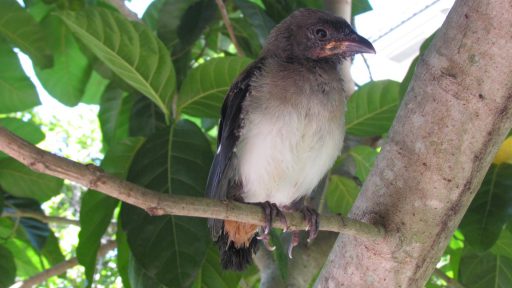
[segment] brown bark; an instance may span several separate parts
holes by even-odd
[[[422,287],[430,276],[449,239],[456,228],[479,187],[497,149],[512,125],[512,29],[512,2],[494,0],[478,1],[464,1],[458,0],[455,4],[430,47],[418,64],[414,78],[390,132],[388,142],[384,147],[350,214],[353,218],[375,224],[382,224],[387,231],[385,239],[373,241],[341,233],[317,282],[315,287],[405,287],[409,288]]]

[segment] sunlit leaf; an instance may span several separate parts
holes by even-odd
[[[49,68],[52,64],[52,58],[48,48],[46,40],[47,36],[45,32],[32,16],[15,1],[11,0],[2,0],[0,3],[0,35],[6,38],[11,44],[30,56],[30,57],[35,64],[42,68]],[[23,26],[23,30],[19,28]]]
[[[39,98],[34,86],[30,80],[25,74],[21,67],[18,57],[10,47],[0,38],[0,62],[2,66],[0,70],[0,113],[8,113],[22,111],[36,106],[40,104]],[[6,1],[0,1],[2,3]]]
[[[170,104],[176,81],[173,66],[170,60],[169,53],[160,40],[144,25],[126,20],[122,15],[105,9],[89,9],[79,12],[58,12],[60,16],[75,36],[118,76],[140,92],[151,99],[164,113],[168,118]]]
[[[75,40],[70,32],[61,20],[55,16],[50,16],[45,18],[42,24],[44,28],[48,33],[47,41],[54,52],[54,65],[48,69],[35,69],[36,73],[43,86],[48,93],[62,103],[68,106],[74,106],[79,103],[84,94],[86,86],[91,75],[92,67],[85,55],[80,50]]]
[[[347,133],[357,136],[378,136],[387,132],[391,126],[399,106],[400,100],[399,93],[400,83],[390,80],[383,80],[381,81],[373,81],[366,84],[359,88],[348,100],[346,116],[346,125]]]
[[[178,102],[178,110],[189,115],[201,117],[218,118],[220,114],[220,110],[225,96],[232,83],[238,75],[251,61],[250,59],[241,57],[225,57],[223,58],[215,58],[191,70],[181,86]]]

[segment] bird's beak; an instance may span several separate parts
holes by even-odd
[[[325,54],[330,55],[336,54],[340,54],[346,56],[348,56],[360,53],[368,53],[375,54],[376,52],[373,46],[370,41],[359,35],[354,33],[354,36],[349,39],[345,38],[339,39],[334,39],[326,44],[323,48]]]

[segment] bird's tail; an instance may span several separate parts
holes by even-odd
[[[223,269],[230,270],[242,271],[252,264],[252,254],[257,252],[258,245],[256,235],[256,230],[257,226],[233,221],[224,221],[223,229],[216,242],[220,251],[221,263]]]

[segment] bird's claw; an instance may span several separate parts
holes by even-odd
[[[299,244],[300,240],[300,236],[299,231],[295,230],[293,231],[291,231],[291,238],[290,243],[288,249],[288,255],[291,260],[292,258],[292,252],[293,248]]]
[[[269,243],[270,237],[269,233],[272,226],[272,222],[275,217],[279,218],[280,222],[285,226],[284,232],[288,230],[288,226],[286,218],[282,212],[275,203],[271,203],[267,201],[259,204],[262,208],[265,216],[265,223],[262,227],[262,235],[257,238],[263,241],[265,246],[268,250],[272,251],[276,248]]]
[[[270,236],[267,232],[266,234],[262,234],[262,235],[257,237],[257,239],[262,241],[265,247],[270,251],[274,251],[276,248],[274,245],[273,247],[271,243],[270,245]]]
[[[319,215],[317,211],[309,207],[305,206],[301,211],[308,225],[307,231],[309,232],[308,239],[307,238],[308,243],[309,243],[317,237],[319,229],[319,220],[318,222]]]

